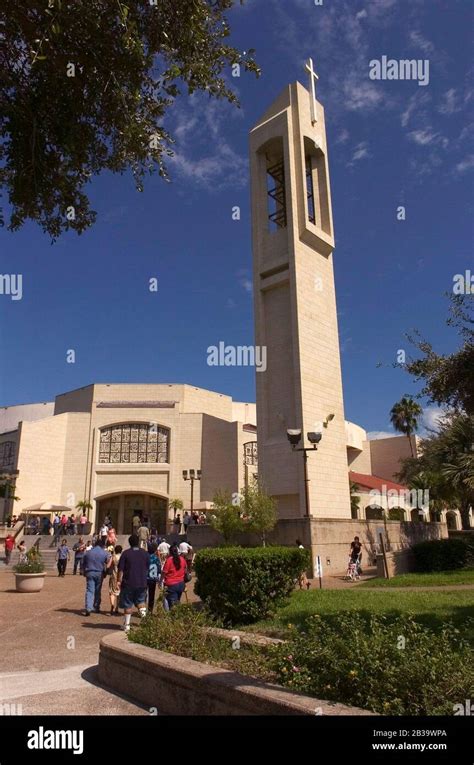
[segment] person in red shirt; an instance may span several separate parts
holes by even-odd
[[[9,533],[6,538],[4,543],[5,547],[5,560],[7,566],[10,562],[12,551],[15,545],[14,537]]]
[[[180,600],[185,588],[185,577],[187,570],[186,560],[179,553],[177,544],[173,544],[170,548],[169,555],[164,564],[162,571],[163,582],[166,588],[165,595],[169,609],[176,605]]]

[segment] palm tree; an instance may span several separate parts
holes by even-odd
[[[170,509],[172,509],[174,513],[174,516],[176,516],[177,512],[182,510],[184,506],[182,500],[181,500],[177,498],[170,500],[169,505]]]
[[[360,488],[358,484],[350,480],[349,482],[350,486],[350,494],[351,510],[351,514],[352,518],[357,518],[358,514],[361,497],[359,495]]]
[[[398,432],[406,435],[409,440],[412,457],[416,457],[411,437],[418,428],[418,421],[423,411],[421,406],[410,396],[403,396],[402,399],[393,406],[390,413],[390,419],[394,429]]]
[[[85,500],[80,500],[76,505],[76,509],[80,510],[81,512],[87,516],[88,516],[88,511],[93,509],[93,506],[89,501]]]

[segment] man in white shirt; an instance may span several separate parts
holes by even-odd
[[[192,566],[194,554],[193,556],[193,549],[191,545],[184,541],[179,544],[178,550],[179,554],[185,558],[187,565],[188,572],[191,573]]]
[[[163,560],[169,555],[170,545],[166,540],[167,539],[162,539],[161,543],[158,546],[158,552],[160,556],[160,559]]]

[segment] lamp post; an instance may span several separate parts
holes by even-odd
[[[194,481],[196,480],[200,481],[202,476],[202,472],[199,468],[199,470],[189,469],[191,470],[183,470],[183,478],[185,481],[190,480],[191,482],[191,515],[193,511],[194,493]]]
[[[305,494],[305,503],[306,517],[310,517],[310,512],[309,489],[308,484],[309,482],[307,464],[308,458],[308,453],[317,450],[317,444],[321,441],[322,433],[310,432],[307,433],[307,437],[312,445],[311,447],[301,447],[297,448],[297,446],[301,440],[301,429],[289,429],[287,432],[287,436],[294,452],[303,452],[304,470]]]

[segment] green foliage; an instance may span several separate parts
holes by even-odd
[[[179,511],[183,510],[184,506],[184,505],[181,499],[177,498],[170,500],[169,505],[170,509],[174,510],[175,515],[177,511]]]
[[[439,422],[437,430],[421,441],[421,455],[416,459],[403,460],[399,477],[412,488],[421,488],[422,483],[430,492],[430,507],[436,511],[450,506],[459,508],[464,529],[469,529],[469,508],[474,502],[474,416],[462,413],[445,415]]]
[[[80,500],[76,505],[76,509],[78,509],[86,515],[88,515],[88,511],[93,509],[93,504],[86,500]]]
[[[351,514],[352,518],[357,518],[359,509],[361,498],[358,493],[360,492],[360,488],[358,484],[350,480],[349,482],[350,492]]]
[[[415,570],[419,572],[446,571],[464,568],[469,563],[469,546],[461,539],[451,538],[449,539],[435,540],[425,541],[417,544],[412,547],[415,560]]]
[[[210,526],[222,535],[225,544],[229,544],[236,539],[241,532],[244,531],[244,524],[241,517],[239,504],[234,504],[230,492],[226,491],[218,491],[213,498],[213,509],[207,513],[207,520]]]
[[[217,626],[215,621],[204,611],[200,611],[188,605],[178,605],[168,613],[160,612],[155,616],[149,616],[140,622],[140,627],[130,630],[129,639],[133,642],[183,657],[218,666],[267,681],[275,681],[276,675],[272,668],[273,662],[270,652],[259,646],[254,646],[241,643],[237,651],[231,641],[209,632],[207,628]]]
[[[338,615],[330,620],[322,619],[318,614],[309,618],[302,632],[293,631],[294,637],[286,644],[274,649],[278,657],[278,670],[279,682],[294,690],[323,699],[344,703],[388,715],[453,715],[453,705],[471,697],[474,684],[474,652],[451,623],[447,623],[440,633],[435,634],[417,622],[409,615],[390,621],[381,616],[372,616],[368,625],[360,614],[353,612]]]
[[[245,519],[246,529],[251,532],[258,534],[262,541],[264,547],[266,543],[266,534],[275,527],[277,520],[277,512],[275,500],[267,494],[256,480],[252,480],[241,492],[240,512]]]
[[[23,563],[19,563],[14,566],[13,569],[15,573],[24,574],[43,573],[45,569],[41,554],[38,547],[34,544],[27,552],[27,561]]]
[[[403,396],[402,399],[393,406],[390,413],[390,419],[392,424],[396,431],[406,435],[410,440],[410,446],[412,450],[413,457],[413,447],[411,441],[411,435],[417,430],[419,418],[422,414],[422,408],[411,396]]]
[[[224,548],[206,549],[198,552],[195,561],[195,569],[197,577],[195,592],[203,601],[212,614],[230,624],[248,624],[267,617],[277,608],[283,604],[292,591],[302,571],[309,567],[309,551],[298,548],[281,547],[257,548]]]
[[[196,92],[238,103],[224,76],[231,66],[238,63],[245,70],[258,72],[251,49],[243,53],[226,43],[231,30],[225,13],[235,5],[235,0],[158,0],[155,6],[147,0],[116,0],[76,0],[70,3],[59,0],[3,0],[0,9],[0,25],[2,32],[2,83],[0,93],[0,189],[5,191],[11,207],[9,229],[16,232],[29,218],[54,238],[70,228],[81,234],[96,218],[84,189],[91,177],[105,170],[115,173],[132,172],[138,191],[142,191],[144,176],[156,172],[167,179],[166,158],[172,154],[173,138],[163,127],[165,115],[182,89],[189,94]]]
[[[462,411],[469,415],[474,415],[474,387],[471,382],[474,366],[474,303],[472,296],[468,295],[450,295],[451,304],[447,324],[457,328],[462,342],[458,350],[448,356],[436,353],[431,343],[427,341],[416,331],[407,335],[408,339],[422,355],[416,359],[412,359],[403,366],[407,372],[424,384],[419,396],[426,396],[430,402]]]

